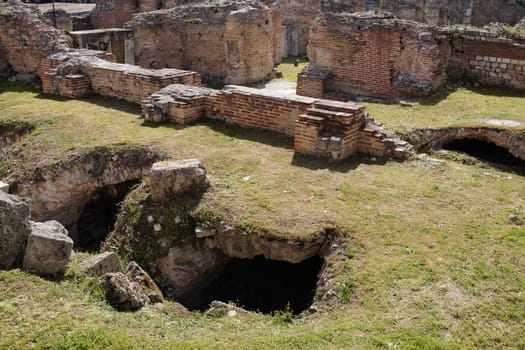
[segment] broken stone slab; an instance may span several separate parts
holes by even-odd
[[[99,278],[99,284],[104,291],[107,299],[110,304],[118,310],[123,311],[133,311],[138,309],[149,303],[150,300],[138,282],[132,281],[122,272],[118,272],[116,273],[107,273]]]
[[[130,280],[139,284],[149,299],[149,303],[162,303],[164,300],[163,294],[157,285],[149,275],[149,274],[140,267],[136,262],[133,261],[128,264],[126,271],[126,275]]]
[[[68,263],[72,252],[73,245],[73,241],[68,235],[68,231],[57,221],[54,220],[45,222],[31,222],[31,232],[27,240],[23,263],[23,268],[27,270],[33,270],[41,274],[56,274],[65,272]]]
[[[151,193],[153,201],[160,202],[176,198],[181,196],[192,195],[198,195],[205,191],[209,185],[206,175],[206,169],[200,160],[194,159],[186,160],[175,160],[158,162],[153,164],[150,173],[150,177]]]
[[[1,181],[0,182],[0,191],[6,193],[10,192],[9,191],[9,184],[5,183]]]
[[[83,261],[80,265],[80,272],[90,275],[99,277],[107,273],[123,272],[123,270],[118,257],[116,253],[112,252],[104,252],[90,257]]]
[[[25,245],[31,230],[29,222],[30,212],[30,201],[0,191],[0,268],[11,268],[19,264],[22,260]]]

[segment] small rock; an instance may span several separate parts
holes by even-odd
[[[204,313],[208,316],[216,318],[220,318],[226,316],[232,317],[238,315],[236,314],[246,315],[250,312],[242,308],[225,303],[220,301],[215,300],[211,302],[209,309]]]
[[[399,103],[402,107],[413,107],[414,104],[406,101],[400,100]]]
[[[153,227],[155,232],[160,232],[162,228],[160,224],[158,222],[156,225],[155,223]]]
[[[197,226],[195,229],[195,234],[197,238],[202,238],[215,236],[217,232],[215,229],[207,229],[201,226]]]
[[[99,278],[100,287],[105,291],[106,298],[110,304],[118,310],[123,311],[131,311],[136,310],[146,305],[150,300],[140,285],[136,282],[130,280],[127,276],[120,272],[115,273],[108,273]]]
[[[72,252],[73,245],[73,241],[68,235],[68,231],[57,221],[52,220],[43,223],[37,222],[31,222],[31,232],[28,238],[23,261],[23,268],[27,270],[34,270],[39,273],[44,274],[55,274],[65,272],[70,257]]]
[[[1,181],[0,182],[0,191],[5,192],[3,193],[8,193],[9,191],[9,184],[5,183]]]
[[[80,264],[80,271],[86,274],[99,277],[107,273],[123,272],[123,270],[118,257],[114,252],[106,252],[92,256],[85,260]]]
[[[126,270],[126,274],[130,280],[139,284],[149,299],[149,303],[160,303],[164,301],[164,298],[162,292],[147,272],[142,269],[137,263],[132,261],[128,265]]]
[[[154,222],[154,219],[152,215],[149,215],[147,218],[148,223],[150,223],[150,224]]]
[[[518,215],[514,214],[510,214],[508,217],[509,222],[513,223],[511,224],[522,225],[523,223],[521,219]]]

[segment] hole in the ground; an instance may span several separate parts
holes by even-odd
[[[131,188],[137,184],[140,180],[131,180],[117,184],[105,186],[96,191],[91,197],[84,207],[80,215],[76,224],[76,233],[73,237],[76,246],[83,250],[97,250],[100,244],[113,229],[120,205]]]
[[[268,313],[287,310],[288,304],[293,314],[298,314],[305,310],[312,304],[319,276],[325,260],[316,256],[295,264],[287,262],[267,259],[262,256],[258,256],[253,259],[242,259],[234,258],[229,261],[218,278],[202,291],[201,305],[198,309],[204,310],[214,299],[225,302],[234,302],[247,310]]]
[[[490,163],[495,166],[502,165],[508,167],[525,168],[525,161],[512,155],[507,149],[490,142],[474,139],[459,139],[443,145],[444,149],[457,151],[460,152],[465,153],[471,156]]]

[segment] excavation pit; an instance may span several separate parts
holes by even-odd
[[[253,259],[243,259],[233,258],[226,265],[219,276],[207,287],[202,291],[201,296],[200,310],[206,309],[212,301],[217,300],[225,302],[233,302],[237,305],[247,310],[265,313],[271,313],[279,311],[289,310],[294,314],[299,314],[307,309],[312,304],[318,281],[324,262],[321,257],[315,256],[295,264],[289,262],[267,259],[262,256],[258,256]]]
[[[100,244],[113,229],[120,206],[125,197],[134,186],[139,183],[139,180],[131,180],[117,184],[104,186],[93,193],[83,209],[76,223],[73,236],[75,246],[83,250],[91,251],[98,250]]]

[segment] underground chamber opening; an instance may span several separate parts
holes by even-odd
[[[113,229],[122,202],[131,189],[141,181],[138,180],[131,180],[117,184],[104,186],[93,193],[84,207],[74,227],[72,237],[76,246],[82,250],[93,251],[98,249],[100,245]]]
[[[243,259],[233,258],[225,266],[220,275],[207,287],[201,292],[200,305],[196,308],[202,311],[207,308],[212,301],[233,302],[246,310],[267,313],[289,310],[294,314],[298,314],[305,310],[312,304],[320,274],[324,264],[324,259],[319,256],[315,256],[295,264],[289,262],[267,259],[262,256],[258,256],[253,259]]]
[[[453,141],[443,145],[443,149],[457,151],[468,155],[489,163],[492,165],[516,168],[522,172],[525,168],[525,161],[512,155],[506,148],[497,145],[491,142],[475,139],[470,139],[461,139]]]

